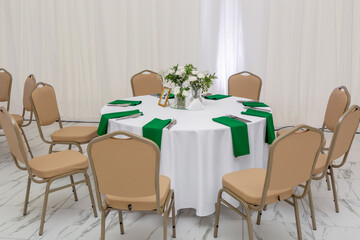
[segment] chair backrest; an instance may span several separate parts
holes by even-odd
[[[35,86],[32,91],[30,97],[30,101],[35,114],[37,123],[41,126],[45,126],[49,125],[53,123],[60,118],[56,97],[54,89],[51,85],[42,82],[38,82]]]
[[[256,75],[246,71],[244,71],[233,75],[229,77],[228,82],[228,94],[234,96],[246,98],[255,100],[259,100],[261,90],[262,82],[261,78]]]
[[[12,82],[12,75],[6,70],[2,68],[0,68],[0,102],[7,102],[7,110],[9,110],[10,103],[10,99]]]
[[[360,117],[360,106],[354,105],[348,109],[342,116],[339,120],[334,131],[334,134],[331,141],[328,154],[328,160],[326,167],[335,160],[348,153],[352,144],[355,134],[359,125]],[[345,157],[343,161],[347,160]]]
[[[350,98],[351,98],[350,94],[345,86],[341,86],[336,88],[332,91],[332,92],[329,98],[325,114],[324,123],[324,127],[326,126],[330,131],[334,132],[336,126],[340,118],[343,114],[348,108],[350,103]]]
[[[263,200],[265,203],[266,195],[268,190],[273,190],[288,189],[310,180],[321,148],[321,144],[324,138],[323,134],[320,130],[304,125],[299,125],[295,127],[288,133],[276,139],[270,147],[268,160],[267,171],[263,195]],[[301,129],[303,131],[297,131]]]
[[[23,98],[23,106],[26,111],[30,111],[32,110],[31,106],[30,99],[31,92],[34,87],[36,83],[36,80],[33,74],[30,74],[27,78],[24,85]]]
[[[99,193],[132,198],[150,196],[156,194],[158,210],[160,209],[159,186],[159,173],[160,151],[157,145],[153,142],[147,139],[125,131],[116,131],[96,138],[91,141],[88,146],[88,153],[90,164],[92,168],[98,199],[101,199]],[[127,138],[113,138],[119,135]]]
[[[133,95],[134,96],[146,95],[153,94],[161,93],[162,91],[162,77],[158,73],[148,70],[144,70],[134,75],[131,79],[131,83]]]
[[[24,141],[21,134],[20,129],[15,120],[2,105],[0,108],[0,121],[6,137],[11,152],[14,157],[21,162],[27,165],[28,158],[27,155],[27,151],[25,147]]]

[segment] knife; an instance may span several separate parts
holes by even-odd
[[[256,107],[252,107],[244,106],[245,109],[251,109],[260,111],[269,112],[270,114],[271,110],[264,109]]]
[[[138,113],[134,114],[118,118],[113,119],[116,121],[126,119],[132,118],[136,118],[142,115],[140,114],[142,113]]]
[[[169,130],[176,124],[177,124],[177,123],[176,119],[172,119],[170,123],[165,127]]]
[[[251,123],[252,121],[238,117],[234,115],[229,114],[227,115],[226,116],[237,120],[245,123]]]
[[[127,104],[107,104],[107,106],[114,106],[123,107],[127,107],[131,105],[130,103],[125,103]]]

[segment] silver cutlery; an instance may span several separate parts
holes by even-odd
[[[238,103],[251,102],[257,102],[259,101],[253,100],[237,100]]]
[[[137,113],[135,114],[134,114],[118,118],[113,119],[115,120],[115,121],[127,119],[132,118],[136,118],[141,116],[141,113]]]
[[[257,107],[252,107],[244,106],[245,109],[250,109],[262,111],[267,112],[269,112],[270,114],[271,110],[259,108]]]
[[[172,119],[170,123],[165,127],[169,130],[176,124],[177,124],[177,120],[176,119]]]
[[[125,103],[127,104],[107,104],[107,106],[112,106],[123,107],[127,107],[131,105],[130,103]]]
[[[245,123],[251,123],[252,121],[245,119],[239,117],[234,115],[228,114],[226,116],[237,120]]]
[[[203,97],[214,95],[211,93],[206,93],[204,94],[200,95]]]

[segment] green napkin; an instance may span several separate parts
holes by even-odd
[[[118,112],[103,114],[101,117],[97,132],[99,136],[107,133],[108,121],[110,119],[114,118],[118,118],[135,114],[140,113],[142,113],[138,110],[133,110],[131,111]]]
[[[275,139],[275,133],[273,119],[272,114],[267,112],[255,110],[253,109],[247,109],[247,111],[245,112],[241,112],[242,114],[256,116],[266,118],[266,127],[265,142],[269,144],[271,144]]]
[[[174,98],[174,94],[170,93],[169,98],[169,99],[173,99]],[[159,93],[156,95],[160,97],[162,95]]]
[[[161,149],[162,132],[164,127],[168,125],[171,121],[171,119],[162,120],[157,118],[155,118],[149,122],[142,127],[143,135],[143,137],[147,138],[155,142],[159,147]]]
[[[264,103],[260,102],[243,102],[244,107],[245,106],[252,107],[270,107]]]
[[[212,120],[214,121],[230,127],[231,131],[233,147],[234,155],[236,157],[246,155],[250,153],[249,143],[248,136],[248,131],[247,124],[245,123],[229,117],[223,116],[224,117],[213,118]]]
[[[214,94],[216,95],[205,96],[206,99],[215,100],[219,100],[224,98],[231,97],[231,95],[226,95],[218,94]]]
[[[134,106],[138,105],[142,103],[142,101],[137,101],[121,100],[116,100],[108,103],[111,104],[130,104],[130,106]]]

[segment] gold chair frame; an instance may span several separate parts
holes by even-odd
[[[42,126],[39,120],[38,114],[34,103],[33,100],[32,95],[31,93],[30,100],[31,104],[36,120],[37,125],[39,132],[41,138],[45,143],[50,144],[49,149],[49,153],[55,152],[53,150],[53,148],[56,144],[67,145],[69,146],[68,149],[71,149],[72,145],[76,145],[79,150],[79,152],[83,153],[83,151],[81,147],[81,144],[86,144],[91,141],[80,143],[73,141],[57,141],[47,140],[44,136],[42,129]],[[38,82],[33,89],[32,92],[37,89],[40,85],[44,86],[48,86],[54,89],[51,85],[43,82]],[[63,128],[63,126],[60,114],[59,113],[59,118],[55,121],[58,121],[59,125],[59,128]]]
[[[12,84],[12,74],[5,69],[4,68],[0,68],[0,71],[2,71],[10,76],[10,80],[8,92],[8,99],[3,101],[0,101],[1,102],[7,102],[7,111],[9,111],[10,105],[11,92]]]
[[[232,75],[228,78],[228,94],[232,95],[231,94],[231,86],[230,82],[232,81],[232,77],[238,76],[238,75],[242,76],[247,77],[247,76],[243,74],[247,74],[258,79],[259,81],[259,87],[258,89],[256,98],[252,100],[259,100],[262,86],[262,80],[259,76],[247,71],[243,71]]]
[[[132,139],[135,139],[141,142],[149,145],[155,150],[156,154],[156,164],[155,183],[156,205],[156,210],[139,210],[139,212],[151,212],[155,211],[159,215],[163,215],[163,239],[166,240],[167,238],[167,220],[170,214],[170,208],[172,212],[172,238],[176,238],[175,217],[175,206],[174,191],[170,189],[167,197],[163,206],[161,208],[160,203],[159,169],[160,167],[160,151],[158,147],[154,142],[147,139],[126,131],[119,130],[96,138],[91,141],[88,145],[87,151],[91,168],[93,172],[95,188],[97,199],[98,207],[101,212],[101,240],[105,240],[105,222],[106,218],[111,210],[117,210],[118,212],[120,228],[120,233],[124,235],[124,230],[122,212],[125,209],[115,209],[109,206],[103,201],[99,188],[96,171],[91,151],[93,144],[97,143],[104,140],[115,137],[115,136],[122,135]],[[136,210],[128,210],[131,211],[138,211]]]
[[[25,199],[24,206],[23,215],[27,215],[27,209],[29,201],[30,187],[32,182],[41,184],[42,183],[46,183],[46,187],[44,197],[40,226],[39,235],[43,234],[48,198],[48,194],[70,187],[72,187],[73,194],[76,202],[78,200],[75,185],[86,183],[88,187],[90,197],[93,210],[94,216],[97,217],[97,212],[92,191],[90,179],[87,173],[87,169],[77,170],[73,171],[49,178],[39,178],[33,173],[31,168],[29,162],[27,154],[24,150],[23,144],[21,140],[21,135],[17,129],[17,124],[11,115],[6,111],[4,107],[0,107],[0,111],[8,118],[10,119],[16,134],[16,139],[19,144],[19,148],[21,152],[22,158],[24,159],[25,167],[20,164],[18,159],[12,154],[13,159],[15,164],[20,170],[24,170],[28,172],[28,178]],[[63,186],[51,189],[50,188],[51,183],[54,181],[65,177],[70,177],[72,183]],[[80,174],[84,174],[84,179],[74,182],[73,175]]]
[[[333,164],[331,163],[334,152],[334,147],[338,141],[338,136],[342,123],[347,116],[355,111],[360,111],[360,106],[354,105],[343,114],[335,128],[335,129],[329,149],[327,157],[325,166],[320,176],[313,176],[312,179],[315,180],[320,180],[325,177],[329,180],[329,176],[331,180],[331,186],[333,191],[333,195],[335,207],[335,211],[339,213],[339,208],[336,189],[335,178],[333,169],[342,167],[345,163],[349,154],[353,140],[355,136],[355,131],[351,140],[348,148],[343,155],[342,161],[338,164]],[[308,198],[309,196],[309,205],[311,213],[313,229],[315,230],[317,229],[314,209],[312,196],[310,188]],[[328,186],[330,181],[327,180]]]
[[[156,72],[149,70],[144,70],[136,74],[131,77],[131,84],[133,96],[140,96],[135,93],[135,87],[134,82],[136,77],[145,73],[148,73],[157,75],[157,77],[162,83],[162,76]],[[161,88],[159,93],[161,93],[162,88]],[[155,94],[157,93],[152,93]]]
[[[264,185],[260,204],[256,205],[248,203],[244,200],[228,189],[224,188],[224,187],[219,190],[216,207],[216,212],[214,228],[214,238],[217,238],[219,225],[220,207],[222,202],[231,209],[246,219],[248,228],[249,235],[249,239],[253,240],[253,233],[250,209],[258,212],[257,224],[260,224],[262,210],[266,210],[267,205],[266,204],[267,192],[269,188],[271,176],[274,149],[281,140],[286,138],[299,130],[304,129],[310,130],[318,133],[321,135],[321,139],[320,143],[322,143],[324,138],[323,133],[318,129],[303,124],[295,127],[288,133],[275,139],[275,140],[270,147],[267,168],[266,176]],[[319,147],[315,157],[311,172],[311,174],[306,182],[304,186],[304,190],[301,195],[293,193],[291,197],[293,201],[286,199],[284,201],[294,207],[296,222],[297,229],[298,239],[301,240],[302,238],[301,228],[299,215],[298,204],[297,200],[304,198],[310,189],[311,177],[315,167],[317,159],[321,149],[321,144],[319,144]],[[222,198],[222,195],[224,192],[231,196],[244,206],[245,213],[242,212],[229,203],[229,202]]]

